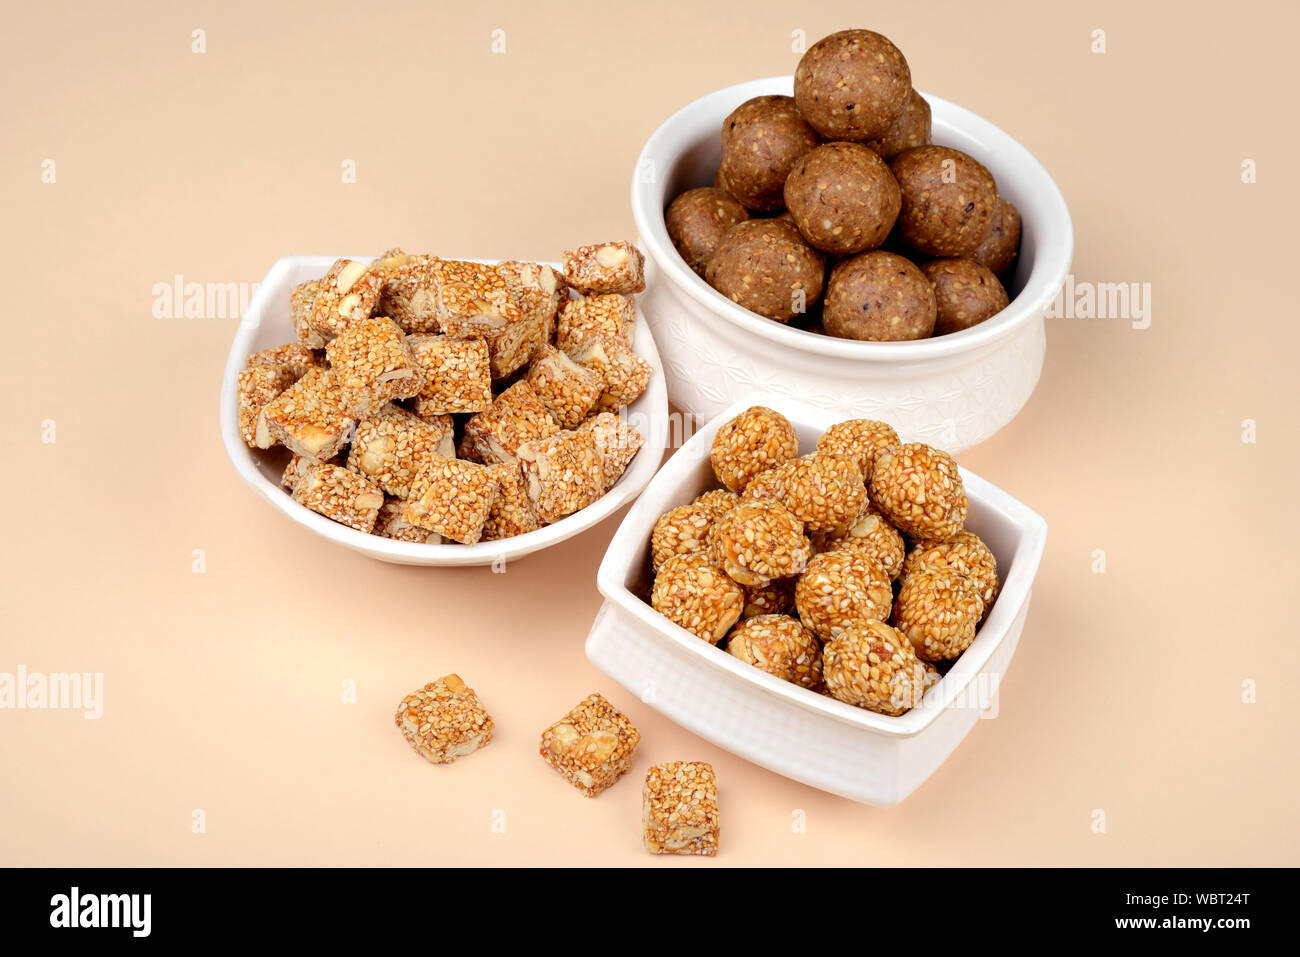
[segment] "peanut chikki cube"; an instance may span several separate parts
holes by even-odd
[[[416,396],[426,414],[479,412],[492,403],[491,378],[488,343],[482,339],[457,339],[447,335],[410,335],[407,340],[412,354],[423,375],[423,384]]]
[[[262,412],[267,434],[259,438],[258,447],[265,449],[277,441],[297,454],[321,462],[330,459],[350,442],[357,421],[348,412],[344,396],[332,370],[316,368],[311,370],[267,405]]]
[[[528,495],[522,471],[517,463],[498,463],[490,468],[498,475],[500,482],[498,493],[485,523],[480,541],[494,541],[513,537],[537,530],[541,526]]]
[[[597,295],[564,301],[557,322],[556,345],[566,351],[579,347],[585,339],[593,333],[603,332],[616,336],[632,346],[635,331],[636,315],[634,302],[630,297],[621,295]]]
[[[433,268],[435,257],[424,255],[410,255],[397,248],[388,251],[371,263],[370,269],[381,276],[382,284],[376,312],[392,319],[405,332],[410,334],[437,333],[440,329],[437,317],[436,300],[436,280]]]
[[[290,316],[297,340],[312,349],[323,349],[326,342],[325,338],[311,323],[320,286],[321,280],[313,279],[296,286],[290,294]]]
[[[549,265],[530,262],[502,261],[498,267],[512,285],[514,294],[528,318],[540,317],[549,320],[554,320],[561,298],[561,281]]]
[[[325,463],[319,462],[311,458],[294,453],[283,471],[280,484],[283,488],[292,493],[301,479],[309,472],[320,464],[340,465],[341,463],[335,459]]]
[[[442,537],[435,532],[407,523],[403,517],[405,502],[399,499],[390,499],[380,509],[373,534],[393,540],[421,544],[442,544]]]
[[[309,323],[324,339],[329,340],[345,331],[353,322],[370,316],[377,304],[382,285],[380,274],[370,271],[363,263],[342,259],[335,262],[327,274],[320,280]]]
[[[279,367],[262,365],[241,371],[238,376],[238,421],[241,438],[251,448],[268,448],[272,443],[263,414],[264,409],[275,399],[294,383],[294,377],[286,370]]]
[[[653,766],[649,769],[643,790],[643,833],[644,845],[649,853],[716,856],[719,843],[719,814],[716,779],[712,766],[704,762],[670,762]]]
[[[608,492],[619,480],[644,443],[644,435],[619,416],[611,412],[603,412],[589,418],[579,426],[578,430],[592,433],[602,464],[602,492]]]
[[[302,377],[309,369],[324,365],[318,353],[301,342],[293,342],[254,353],[247,359],[248,368],[267,367],[279,369],[289,373],[294,381]]]
[[[552,346],[544,345],[533,357],[526,380],[543,404],[563,429],[572,429],[585,419],[605,390],[605,380],[599,372],[579,365],[564,353]]]
[[[428,684],[403,698],[395,715],[395,723],[414,750],[432,763],[450,763],[481,748],[493,738],[494,723],[471,688],[454,672]]]
[[[320,464],[309,470],[298,480],[292,495],[298,503],[335,521],[368,534],[375,527],[380,507],[385,503],[382,490],[355,472],[339,466]]]
[[[607,333],[597,332],[589,335],[569,352],[570,357],[578,364],[602,374],[606,389],[596,404],[599,409],[614,411],[635,401],[645,390],[652,374],[652,366],[635,353],[623,338]]]
[[[496,265],[454,260],[436,260],[431,267],[436,283],[437,296],[435,306],[439,326],[444,333],[461,338],[487,336],[525,319],[527,315],[516,294],[516,288],[509,274]]]
[[[604,486],[603,464],[592,433],[565,430],[546,438],[524,443],[518,451],[529,498],[539,519],[549,524],[590,505],[603,494]]]
[[[460,457],[488,464],[517,461],[518,447],[529,441],[548,437],[560,430],[558,425],[527,382],[518,382],[501,393],[487,409],[475,415],[466,423],[459,448]]]
[[[403,516],[406,522],[436,532],[444,538],[465,544],[473,544],[478,542],[499,489],[500,477],[491,468],[460,460],[439,458],[426,466],[414,480],[415,494],[407,503]]]
[[[410,412],[389,403],[358,423],[346,466],[359,473],[391,495],[403,499],[410,496],[417,473],[436,459],[442,458],[438,450],[444,447],[445,430],[429,423]]]
[[[645,258],[631,242],[621,241],[582,246],[575,250],[563,252],[563,269],[566,282],[583,295],[613,293],[629,294],[642,292],[645,287],[643,268]]]
[[[412,353],[405,336],[393,321],[385,317],[369,317],[357,320],[328,344],[327,353],[331,367],[344,393],[349,410],[357,417],[367,415],[393,399],[406,398],[417,394],[423,385],[424,376]]]
[[[535,316],[510,325],[501,331],[486,338],[489,350],[491,377],[495,382],[510,376],[529,363],[537,351],[554,339],[555,317],[551,316]]]
[[[597,692],[582,701],[562,718],[542,733],[539,752],[546,762],[588,797],[595,797],[616,782],[628,769],[640,735],[629,719]]]

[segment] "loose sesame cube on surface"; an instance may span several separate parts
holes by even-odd
[[[618,415],[611,412],[603,412],[589,418],[580,425],[578,430],[592,434],[602,465],[602,478],[603,492],[608,492],[619,480],[644,443],[643,435]]]
[[[406,334],[438,333],[436,279],[433,268],[435,257],[424,255],[409,255],[398,249],[391,249],[370,264],[371,270],[379,274],[383,282],[375,313],[391,318]]]
[[[519,447],[529,441],[547,437],[559,431],[559,426],[527,382],[518,382],[502,392],[487,409],[476,414],[466,422],[458,452],[462,458],[487,464],[516,461]]]
[[[311,370],[267,405],[262,412],[267,434],[265,443],[259,440],[258,448],[267,448],[276,441],[298,454],[322,463],[333,457],[351,440],[356,421],[348,412],[344,396],[332,370],[319,368]]]
[[[640,735],[629,719],[597,692],[583,700],[562,718],[542,733],[539,752],[545,761],[588,797],[594,797],[615,783],[628,769]]]
[[[340,334],[356,321],[370,316],[377,304],[383,281],[379,274],[369,270],[365,264],[341,258],[335,262],[324,278],[320,279],[309,323],[326,341]]]
[[[381,487],[386,493],[399,498],[406,498],[411,494],[413,481],[420,470],[442,456],[438,450],[444,447],[446,431],[390,403],[358,422],[346,466]]]
[[[645,849],[653,854],[667,854],[715,856],[718,850],[719,820],[716,779],[712,766],[704,762],[670,762],[652,766],[648,772],[643,791],[643,836]]]
[[[259,351],[249,356],[247,364],[250,369],[264,366],[283,370],[291,375],[293,382],[302,377],[309,369],[323,366],[321,358],[317,352],[300,341],[296,341],[276,347]]]
[[[422,544],[441,544],[443,540],[441,536],[434,532],[406,522],[404,518],[405,502],[399,499],[390,499],[380,509],[373,533],[378,536],[398,541]]]
[[[416,397],[421,400],[421,409],[431,414],[477,412],[488,407],[492,401],[489,349],[486,341],[478,338],[459,339],[444,335],[419,334],[407,337],[410,350],[423,376],[423,383]]]
[[[536,316],[513,324],[486,338],[489,350],[491,377],[495,382],[507,378],[528,364],[537,351],[553,339],[555,328],[555,316]]]
[[[278,367],[262,365],[246,369],[238,374],[238,421],[241,438],[250,448],[266,448],[273,444],[263,414],[266,407],[294,383],[294,378],[288,371]]]
[[[312,349],[322,349],[326,342],[324,335],[311,324],[321,281],[316,278],[295,286],[290,295],[290,316],[297,340]]]
[[[483,747],[492,739],[494,723],[471,688],[456,674],[449,674],[407,695],[400,704],[395,716],[395,723],[413,749],[430,762],[439,764],[450,763]]]
[[[562,428],[571,430],[585,419],[605,390],[605,381],[600,372],[581,366],[555,347],[545,344],[533,357],[526,380],[543,404]]]
[[[592,333],[604,332],[623,339],[630,347],[633,343],[636,321],[635,303],[629,296],[611,294],[589,296],[569,300],[562,305],[557,322],[556,345],[566,351],[576,348]]]
[[[635,401],[646,390],[653,371],[652,366],[634,352],[623,338],[604,332],[593,332],[569,351],[570,357],[579,364],[601,374],[605,383],[605,390],[597,403],[597,408],[603,411],[614,411]]]
[[[423,385],[424,377],[401,330],[392,320],[385,317],[369,317],[357,320],[328,344],[327,353],[331,367],[344,393],[350,412],[357,417],[369,414],[391,400],[416,395]]]
[[[541,525],[528,496],[522,471],[517,462],[490,465],[500,479],[499,490],[483,529],[480,541],[496,541],[517,536],[539,529]]]
[[[413,497],[408,500],[402,516],[406,522],[436,532],[444,538],[465,544],[475,544],[480,540],[481,534],[499,490],[500,478],[491,468],[460,460],[439,458],[420,471],[413,483]]]
[[[629,294],[642,292],[645,287],[643,254],[629,241],[620,241],[582,246],[575,250],[563,252],[563,271],[566,282],[583,295],[614,293]]]
[[[384,496],[381,489],[355,472],[337,465],[319,464],[307,471],[297,482],[293,491],[293,497],[298,503],[335,521],[367,534],[373,530],[381,507],[384,503]]]
[[[440,329],[446,334],[458,337],[482,337],[499,331],[505,327],[527,318],[523,305],[519,302],[512,278],[497,265],[451,260],[436,260],[431,267],[435,279],[437,295],[435,306]]]
[[[597,449],[595,436],[589,431],[562,431],[546,438],[524,443],[518,450],[529,498],[539,519],[549,524],[590,505],[602,495],[604,490],[603,462]]]

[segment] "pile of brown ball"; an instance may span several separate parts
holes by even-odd
[[[798,435],[787,418],[770,408],[754,406],[722,426],[715,438],[710,459],[720,486],[662,515],[651,532],[650,559],[654,570],[651,606],[687,631],[769,674],[847,703],[888,715],[899,715],[913,707],[972,642],[999,589],[996,559],[979,537],[963,528],[969,504],[955,461],[944,452],[919,443],[903,443],[889,424],[864,419],[841,422],[821,434],[814,452],[800,456]]]
[[[999,195],[993,176],[981,163],[961,151],[931,144],[930,106],[912,87],[910,70],[902,53],[883,35],[856,28],[832,34],[807,49],[794,75],[794,96],[760,96],[743,103],[725,119],[721,133],[722,159],[713,186],[686,190],[672,201],[665,214],[668,234],[684,260],[714,288],[747,309],[778,322],[794,322],[837,337],[876,341],[914,340],[968,329],[1001,311],[1010,302],[1001,278],[1008,276],[1019,250],[1021,223],[1017,207]]]

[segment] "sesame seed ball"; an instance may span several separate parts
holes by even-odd
[[[984,542],[974,533],[964,529],[949,540],[924,540],[917,543],[908,554],[902,569],[904,575],[923,568],[946,567],[974,581],[977,585],[986,609],[991,606],[999,586],[996,558]]]
[[[743,502],[716,520],[710,539],[711,555],[733,580],[747,586],[766,584],[775,579],[792,577],[804,571],[810,554],[810,544],[804,533],[802,523],[781,504],[769,501]]]
[[[706,552],[708,535],[717,514],[705,504],[691,503],[673,509],[663,514],[657,521],[652,531],[651,540],[652,566],[657,572],[668,559],[677,555],[702,555]]]
[[[903,534],[916,539],[948,539],[962,528],[970,505],[956,463],[947,453],[921,443],[907,443],[896,449],[883,449],[877,454],[868,488],[871,502]]]
[[[707,507],[719,515],[729,510],[737,504],[739,504],[740,498],[736,493],[726,489],[715,489],[702,494],[695,499],[693,503]]]
[[[774,468],[775,476],[770,481],[778,499],[812,531],[826,531],[846,525],[854,520],[869,502],[862,473],[853,457],[826,452],[814,452]]]
[[[824,640],[829,640],[837,632],[853,622],[865,619],[888,620],[893,599],[892,583],[883,566],[862,550],[851,548],[819,554],[810,560],[806,569],[795,585],[795,603],[801,620]]]
[[[830,552],[845,548],[861,549],[881,564],[891,580],[896,579],[904,566],[906,550],[903,537],[877,509],[869,505],[853,524],[814,536],[814,544],[819,552]]]
[[[798,453],[798,440],[793,426],[786,417],[770,408],[755,406],[743,412],[722,426],[715,436],[712,448],[711,461],[715,474],[721,483],[733,492],[741,492],[755,475],[795,458]]]
[[[893,625],[908,638],[919,657],[931,661],[954,660],[973,642],[984,607],[979,586],[972,580],[950,569],[923,567],[903,577],[893,611]]]
[[[900,448],[902,443],[895,430],[887,423],[866,419],[854,419],[835,424],[825,431],[818,441],[817,447],[821,451],[853,456],[856,460],[866,481],[870,479],[876,454],[883,448]]]
[[[922,693],[927,692],[941,681],[943,676],[933,664],[927,661],[922,660],[921,663],[924,670],[923,685]]]
[[[726,650],[735,657],[781,679],[812,690],[822,683],[822,658],[820,645],[813,633],[796,619],[785,615],[771,614],[748,619],[735,627],[729,637]]]
[[[823,674],[826,688],[831,696],[846,703],[891,716],[900,715],[920,702],[924,686],[924,668],[904,635],[880,620],[870,619],[853,623],[823,647]]]
[[[774,579],[764,585],[748,586],[744,587],[745,605],[741,620],[764,615],[778,615],[788,613],[794,606],[795,579]]]
[[[652,590],[651,604],[654,609],[687,630],[711,644],[717,644],[740,617],[744,601],[743,590],[724,573],[705,558],[691,555],[679,555],[671,558],[658,570]]]

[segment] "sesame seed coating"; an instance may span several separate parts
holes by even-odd
[[[818,451],[776,466],[771,482],[777,498],[811,531],[829,531],[852,522],[868,504],[867,492],[862,473],[853,457]]]
[[[482,411],[492,403],[491,379],[488,343],[481,339],[457,339],[444,335],[416,334],[407,337],[408,346],[423,378],[422,386],[415,397],[421,400],[421,407],[426,414],[461,413]]]
[[[326,350],[331,368],[342,391],[350,413],[357,417],[367,415],[393,399],[406,398],[417,394],[423,385],[424,377],[413,356],[404,334],[392,320],[384,317],[370,317],[355,320],[329,343]]]
[[[605,389],[605,381],[601,372],[581,366],[563,352],[550,345],[544,345],[533,356],[526,380],[542,403],[563,429],[572,429],[583,421],[591,411]]]
[[[817,555],[809,561],[807,569],[798,579],[795,590],[795,603],[802,621],[824,640],[829,640],[833,635],[853,622],[868,619],[888,620],[893,598],[891,580],[883,566],[863,551],[856,549],[842,549]]]
[[[640,738],[639,732],[628,718],[600,694],[592,693],[541,734],[539,752],[545,761],[588,797],[595,797],[615,783],[628,769]]]
[[[657,572],[668,559],[680,555],[708,556],[708,536],[718,514],[712,509],[700,503],[691,503],[672,509],[659,517],[652,531],[650,540],[651,548],[652,568]]]
[[[973,642],[985,606],[977,583],[953,570],[942,567],[923,567],[903,577],[893,611],[893,625],[908,638],[919,657],[932,661],[956,659]]]
[[[643,839],[645,848],[652,854],[668,854],[716,856],[719,844],[719,816],[716,779],[712,766],[703,762],[671,762],[653,766],[649,769],[643,789]]]
[[[651,604],[654,609],[683,628],[711,644],[717,644],[740,617],[744,602],[742,588],[707,559],[696,555],[677,555],[668,559],[657,571],[651,595]]]
[[[822,681],[822,664],[821,647],[813,633],[799,621],[786,615],[770,614],[744,620],[733,629],[728,638],[726,650],[735,657],[781,679],[814,690]]]
[[[518,463],[500,463],[490,467],[500,479],[499,489],[483,528],[480,541],[491,541],[505,539],[536,530],[542,526],[528,496],[524,477]]]
[[[579,426],[578,431],[589,432],[593,438],[602,463],[602,492],[608,492],[620,479],[643,445],[645,440],[640,431],[612,412],[603,412],[590,417]]]
[[[795,579],[783,578],[770,581],[762,585],[744,586],[745,605],[741,619],[747,619],[763,615],[786,614],[794,608]]]
[[[869,619],[854,622],[823,647],[823,671],[826,690],[837,700],[883,714],[897,716],[916,706],[923,695],[925,672],[912,647],[901,632],[878,620]]]
[[[630,241],[621,241],[580,246],[575,250],[566,250],[563,254],[563,271],[566,282],[582,295],[617,293],[629,294],[642,292],[645,288],[643,255]]]
[[[320,464],[309,470],[298,480],[293,491],[293,497],[296,502],[332,520],[366,533],[373,531],[380,508],[384,503],[384,496],[381,489],[358,474],[340,466]]]
[[[404,518],[405,502],[398,499],[390,499],[380,508],[373,534],[393,540],[421,544],[442,544],[442,537],[435,532],[407,523]]]
[[[406,696],[401,702],[395,715],[395,723],[414,750],[432,763],[450,763],[482,747],[493,738],[494,723],[471,688],[456,674],[448,674]]]
[[[818,440],[817,447],[822,451],[854,456],[865,480],[869,482],[876,453],[883,448],[899,448],[902,444],[895,430],[887,423],[866,419],[855,419],[838,423],[827,429]]]
[[[962,528],[970,506],[957,465],[947,453],[921,443],[907,443],[896,449],[883,449],[877,454],[869,487],[871,503],[903,534],[916,539],[948,539]]]
[[[878,510],[868,504],[856,521],[850,525],[813,536],[818,551],[829,552],[844,548],[857,548],[864,551],[884,567],[891,580],[896,579],[903,568],[906,550],[903,537]]]
[[[319,281],[309,321],[310,326],[326,341],[345,331],[353,322],[369,317],[377,304],[382,285],[382,279],[379,274],[368,270],[364,264],[341,258],[333,264],[327,274]]]
[[[351,441],[356,419],[349,413],[344,395],[331,369],[312,369],[262,409],[262,418],[266,425],[266,436],[259,436],[258,448],[267,448],[276,441],[298,454],[319,461],[329,460]]]
[[[722,426],[715,435],[711,455],[712,466],[719,481],[733,492],[742,492],[750,481],[760,473],[795,458],[798,453],[798,440],[793,426],[786,417],[769,408],[756,406],[746,410]]]
[[[760,585],[774,579],[792,577],[803,572],[812,550],[800,521],[781,504],[768,501],[753,501],[740,504],[718,518],[710,534],[710,553],[731,578],[742,585]]]
[[[242,370],[237,378],[239,431],[242,439],[250,448],[269,447],[272,441],[262,416],[263,410],[295,381],[291,373],[279,366],[262,365]]]
[[[564,430],[546,438],[524,443],[519,447],[518,453],[529,498],[538,517],[544,523],[554,522],[593,503],[603,494],[604,471],[593,433]]]
[[[902,571],[905,575],[923,568],[946,567],[974,581],[977,585],[986,610],[991,607],[999,587],[999,581],[996,558],[984,542],[974,533],[964,529],[948,540],[922,540],[914,545],[902,566]]]
[[[441,456],[439,450],[443,445],[446,431],[405,410],[389,403],[359,422],[347,460],[347,467],[359,473],[391,495],[403,499],[410,495],[418,472]]]
[[[376,312],[392,319],[407,334],[437,333],[440,329],[437,314],[436,276],[433,267],[435,257],[424,255],[409,255],[398,249],[392,249],[371,263],[370,269],[381,276],[382,284]]]
[[[528,384],[521,380],[499,394],[487,409],[474,415],[466,424],[459,449],[460,457],[489,464],[516,461],[519,447],[526,442],[551,436],[560,430],[558,425]]]
[[[559,314],[556,331],[556,345],[565,351],[580,347],[586,338],[595,333],[606,333],[624,341],[629,347],[633,344],[636,319],[635,304],[630,296],[615,294],[601,294],[563,301]]]
[[[402,516],[406,522],[437,532],[444,538],[467,544],[477,543],[499,489],[499,475],[489,468],[464,461],[439,457],[424,466],[413,480],[411,497]]]

